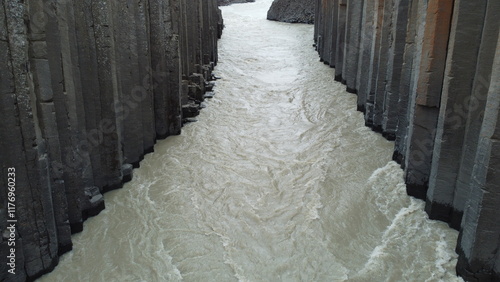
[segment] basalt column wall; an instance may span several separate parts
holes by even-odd
[[[500,18],[496,15],[500,9],[500,1],[430,0],[316,0],[315,41],[321,60],[335,68],[336,79],[346,84],[348,91],[358,95],[358,109],[364,113],[366,124],[395,142],[394,159],[404,168],[408,194],[426,201],[426,210],[430,218],[444,221],[461,232],[456,246],[459,256],[457,273],[469,281],[498,281],[500,266],[500,134],[499,107],[500,101],[500,49],[499,34]]]
[[[216,0],[83,0],[79,1],[57,0],[5,0],[0,3],[0,160],[1,167],[0,185],[0,229],[3,235],[0,245],[0,281],[21,281],[32,280],[57,266],[59,256],[72,249],[71,234],[82,230],[85,218],[98,214],[104,207],[102,192],[121,187],[123,183],[131,179],[133,167],[137,167],[145,154],[152,151],[156,140],[180,133],[182,124],[198,112],[206,90],[211,88],[212,71],[217,61],[217,40],[222,31],[222,19]]]

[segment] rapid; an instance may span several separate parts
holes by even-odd
[[[146,156],[139,169],[134,170],[134,179],[121,189],[105,194],[106,209],[99,215],[86,221],[84,231],[73,236],[74,250],[64,255],[54,271],[39,281],[461,281],[455,274],[456,255],[454,249],[458,233],[443,223],[429,220],[424,211],[424,203],[406,195],[402,169],[392,160],[393,144],[364,126],[363,114],[356,110],[356,96],[345,91],[345,86],[334,81],[334,70],[321,63],[312,45],[313,25],[277,23],[266,20],[266,14],[272,0],[258,0],[252,3],[222,7],[225,24],[224,33],[219,43],[219,63],[217,67],[216,96],[208,101],[197,121],[186,125],[181,135],[170,137],[156,144],[154,153]]]

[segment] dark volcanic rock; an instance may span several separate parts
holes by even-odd
[[[500,117],[500,79],[500,62],[499,19],[495,14],[500,8],[500,1],[396,0],[373,1],[345,0],[316,0],[315,29],[315,45],[322,61],[335,68],[335,79],[345,84],[348,92],[357,93],[357,108],[365,113],[365,124],[395,142],[394,159],[404,167],[408,194],[426,201],[426,211],[431,219],[441,220],[460,231],[456,249],[458,256],[457,273],[467,281],[500,281],[500,218],[497,213],[500,202]]]
[[[314,13],[315,5],[313,0],[275,0],[272,5],[268,12],[267,17],[268,20],[272,20],[291,23],[306,23],[310,24],[314,23]]]
[[[230,5],[234,3],[242,3],[255,2],[255,0],[218,0],[218,4],[219,6],[223,6]]]
[[[183,105],[196,114],[200,106],[194,102],[194,109],[189,108],[193,100],[201,102],[213,76],[212,71],[218,60],[217,40],[222,34],[223,23],[217,0],[184,0],[166,1],[160,0],[30,1],[11,0],[0,2],[0,126],[0,234],[0,255],[10,263],[0,263],[0,281],[31,281],[53,269],[57,265],[60,255],[72,249],[71,234],[82,231],[84,220],[99,213],[105,207],[103,193],[120,187],[132,178],[133,167],[137,167],[145,154],[152,152],[156,139],[179,134],[183,123]]]

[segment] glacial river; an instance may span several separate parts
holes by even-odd
[[[43,277],[41,281],[460,281],[455,275],[456,256],[454,249],[458,233],[443,223],[429,220],[424,212],[424,202],[406,196],[402,170],[391,160],[393,144],[364,126],[363,115],[356,111],[356,96],[345,92],[345,87],[333,80],[334,70],[321,63],[312,45],[313,26],[272,22],[265,19],[272,0],[257,0],[256,3],[234,5],[222,8],[226,27],[220,43],[220,61],[215,73],[222,78],[216,82],[216,95],[198,117],[199,121],[185,126],[182,134],[159,142],[134,173],[134,179],[123,188],[106,194],[106,210],[86,222],[83,232],[74,236],[74,250],[64,255],[55,271]]]

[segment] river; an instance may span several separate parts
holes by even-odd
[[[391,160],[393,144],[364,126],[363,114],[356,111],[356,96],[345,91],[345,86],[334,81],[334,70],[321,63],[312,45],[313,25],[274,23],[265,19],[272,0],[257,0],[257,2],[222,7],[226,27],[220,43],[220,61],[217,67],[216,97],[208,101],[197,121],[184,126],[182,134],[156,143],[154,154],[149,154],[134,173],[134,179],[121,189],[105,194],[106,208],[100,215],[85,221],[84,231],[73,236],[75,250],[64,255],[58,267],[39,281],[428,281],[461,281],[455,274],[456,255],[454,249],[458,233],[443,223],[427,219],[423,202],[406,196],[402,170]]]

